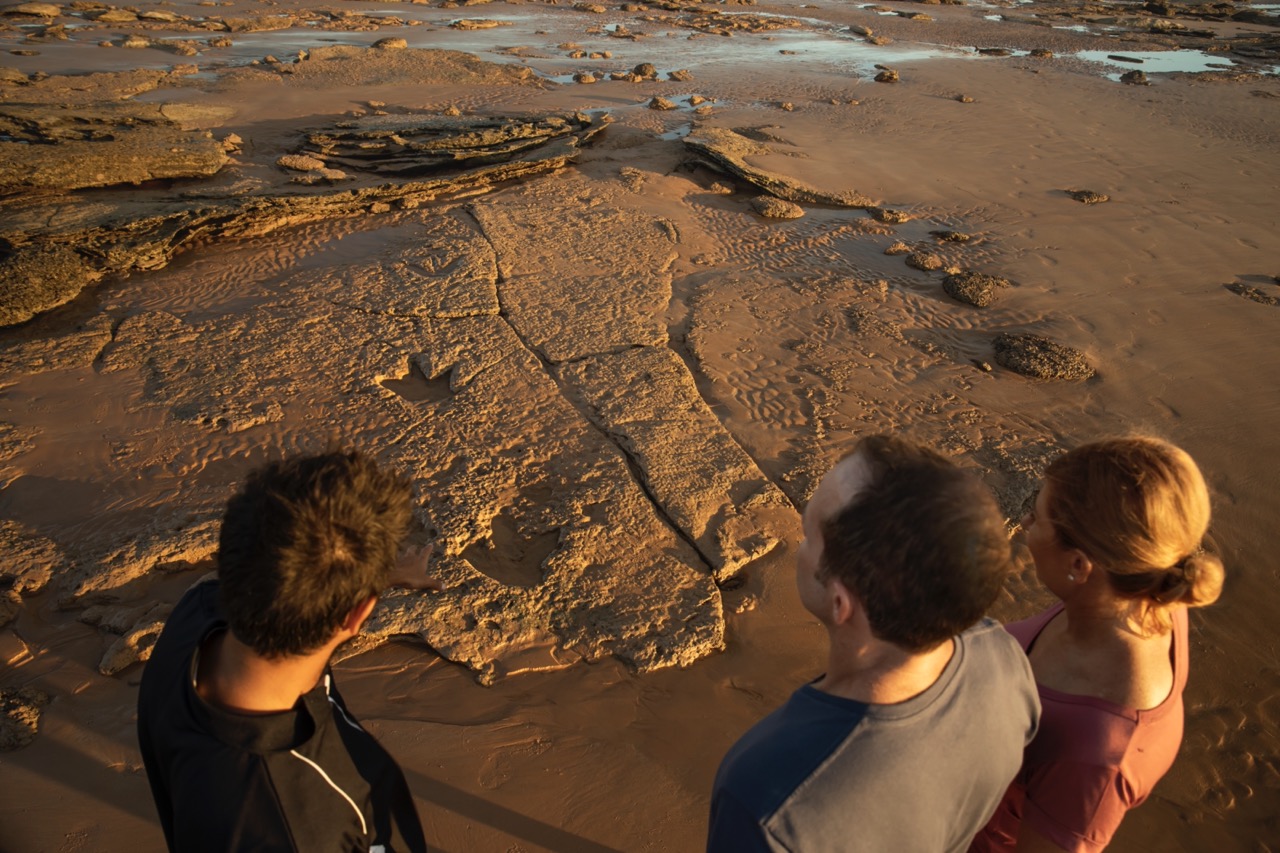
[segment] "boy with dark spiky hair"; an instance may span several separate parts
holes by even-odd
[[[409,484],[359,453],[332,452],[269,464],[251,474],[242,490],[229,501],[219,539],[218,580],[194,586],[174,609],[146,667],[139,695],[138,731],[143,758],[169,849],[176,851],[284,850],[299,851],[425,851],[422,828],[403,774],[389,754],[354,720],[334,685],[328,662],[338,645],[358,634],[385,587],[394,584],[436,589],[424,574],[427,552],[396,560],[411,517]]]

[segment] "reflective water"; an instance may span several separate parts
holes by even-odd
[[[1081,51],[1074,56],[1087,61],[1106,65],[1120,70],[1106,75],[1109,79],[1118,80],[1125,71],[1140,70],[1148,74],[1177,72],[1190,73],[1236,67],[1236,63],[1223,55],[1191,50],[1173,50],[1167,51]],[[1113,57],[1125,57],[1120,60]]]

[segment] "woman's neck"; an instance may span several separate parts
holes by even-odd
[[[1062,615],[1047,626],[1033,648],[1030,657],[1038,683],[1062,692],[1097,697],[1121,706],[1143,710],[1157,707],[1172,691],[1174,677],[1171,652],[1172,633],[1148,634],[1140,630],[1131,607],[1109,603],[1099,607],[1097,603],[1068,601]]]

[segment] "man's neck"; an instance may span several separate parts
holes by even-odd
[[[833,695],[869,704],[894,704],[906,701],[922,693],[935,683],[947,666],[954,652],[955,641],[951,638],[929,651],[912,653],[890,643],[874,639],[859,643],[843,642],[833,631],[830,648],[827,673],[814,686]]]
[[[235,638],[229,629],[210,636],[202,646],[196,677],[196,690],[202,699],[229,711],[245,714],[261,714],[281,712],[293,708],[300,697],[314,688],[325,671],[332,649],[327,646],[306,655],[266,658],[258,654]]]

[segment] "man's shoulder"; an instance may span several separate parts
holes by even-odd
[[[770,815],[844,744],[865,718],[867,705],[842,699],[807,686],[797,690],[787,702],[751,728],[727,753],[717,774],[715,788],[717,794],[730,793],[760,821]]]
[[[965,631],[956,639],[964,645],[966,655],[975,658],[980,666],[985,666],[990,661],[998,659],[1013,663],[1013,673],[1020,679],[1032,679],[1030,665],[1018,641],[999,622],[985,617]]]

